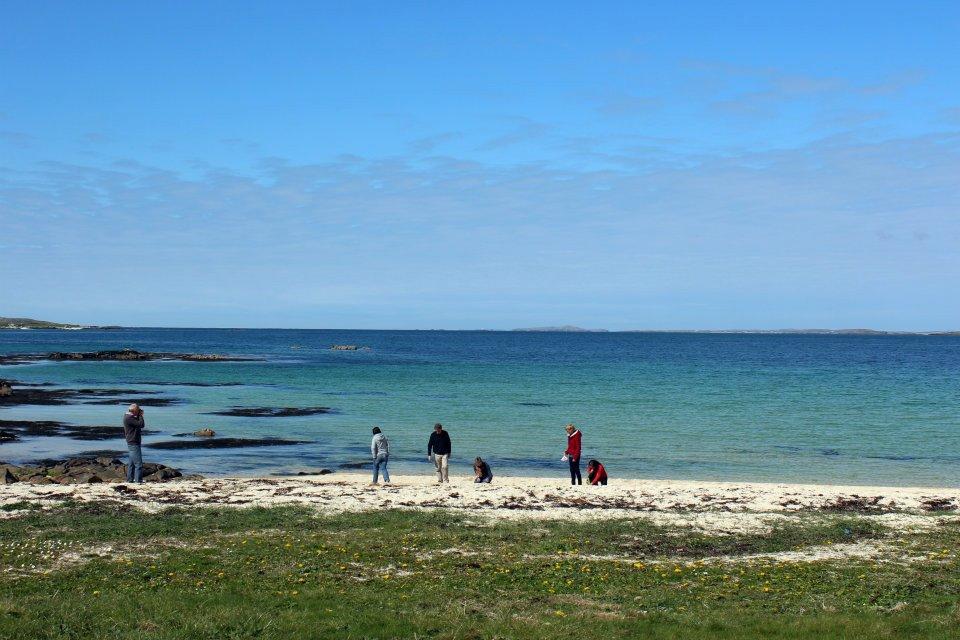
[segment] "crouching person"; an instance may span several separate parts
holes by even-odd
[[[588,479],[591,485],[607,485],[608,477],[604,467],[600,462],[592,458],[588,463],[587,466]]]
[[[475,478],[474,483],[491,483],[493,478],[492,471],[489,464],[480,457],[476,457],[474,464]]]

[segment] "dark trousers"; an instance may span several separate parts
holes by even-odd
[[[572,456],[568,456],[569,467],[570,469],[571,481],[571,485],[582,484],[582,480],[579,462],[580,461]]]

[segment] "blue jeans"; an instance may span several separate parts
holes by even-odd
[[[380,454],[374,459],[373,474],[373,483],[377,483],[379,479],[379,473],[382,466],[383,478],[385,483],[390,483],[390,478],[387,466],[389,457],[388,454]]]
[[[129,459],[126,470],[126,476],[127,482],[143,483],[143,462],[141,445],[137,444],[128,444],[129,455]]]

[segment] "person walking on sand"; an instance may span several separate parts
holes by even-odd
[[[582,448],[582,434],[572,423],[565,426],[568,439],[566,450],[565,448],[563,459],[569,463],[569,467],[572,485],[578,485],[582,484],[582,480],[580,468],[580,460]]]
[[[427,456],[433,461],[436,468],[438,483],[449,482],[448,468],[452,447],[449,433],[445,431],[440,423],[434,424],[434,431],[430,436],[428,443]]]
[[[130,405],[123,417],[123,430],[129,453],[129,458],[126,470],[126,481],[133,483],[143,483],[142,432],[145,425],[143,410],[135,403]]]
[[[476,457],[474,464],[475,478],[474,483],[491,483],[493,478],[492,471],[489,464],[480,457]]]
[[[588,481],[592,485],[607,485],[608,477],[604,467],[600,462],[592,458],[587,464]]]
[[[379,474],[382,468],[383,477],[385,485],[391,483],[388,469],[389,449],[388,440],[379,427],[373,427],[372,431],[373,435],[371,445],[371,452],[373,460],[373,473],[372,484],[378,484],[379,480]]]

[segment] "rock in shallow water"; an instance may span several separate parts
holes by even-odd
[[[146,443],[142,446],[149,448],[170,450],[191,449],[211,449],[268,446],[279,446],[305,444],[307,441],[289,440],[274,438],[217,438],[213,437],[196,440],[176,440]]]
[[[308,407],[304,408],[284,407],[231,407],[233,408],[219,411],[209,412],[209,415],[217,415],[241,417],[287,417],[306,416],[329,413],[334,413],[333,409],[329,407]]]
[[[130,349],[89,352],[54,352],[43,354],[24,354],[0,355],[0,364],[11,365],[47,360],[56,361],[135,361],[174,360],[208,362],[229,362],[258,360],[258,358],[235,356],[226,356],[218,354],[194,354],[155,352],[142,352]]]

